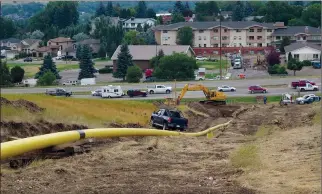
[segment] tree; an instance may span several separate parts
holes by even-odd
[[[147,13],[147,18],[154,18],[155,20],[156,16],[156,12],[152,9],[151,8],[147,9],[146,15]]]
[[[290,19],[288,22],[288,25],[291,26],[305,26],[305,23],[302,19],[298,18],[292,18],[294,19]]]
[[[146,32],[147,32],[147,31],[151,26],[149,24],[145,23],[143,27],[143,31]]]
[[[136,31],[141,32],[143,31],[143,29],[141,25],[142,24],[138,24],[136,30]]]
[[[141,78],[143,77],[141,68],[137,67],[139,66],[134,65],[129,67],[128,67],[126,75],[126,78],[127,82],[132,83],[139,83]]]
[[[56,77],[54,73],[48,70],[49,71],[47,71],[41,76],[39,78],[37,82],[37,85],[44,86],[48,86],[53,85],[56,79]]]
[[[106,8],[106,15],[109,16],[113,16],[114,12],[113,3],[110,1],[109,1]]]
[[[148,29],[146,32],[142,32],[138,34],[137,33],[137,38],[142,41],[142,43],[149,45],[155,45],[156,43],[156,42],[153,30],[152,29]]]
[[[173,23],[184,22],[185,20],[185,19],[181,13],[176,13],[172,16],[171,23]]]
[[[289,52],[288,57],[288,61],[292,59],[293,57],[291,52]]]
[[[24,69],[19,66],[17,66],[13,67],[10,71],[11,75],[11,79],[13,83],[18,83],[22,82],[24,75],[25,72]]]
[[[0,86],[10,86],[12,85],[10,71],[9,73],[9,69],[5,62],[2,62],[1,58],[0,60]]]
[[[182,45],[188,45],[193,46],[194,38],[194,36],[192,28],[188,26],[184,26],[186,27],[183,27],[178,30],[177,37],[177,44]]]
[[[118,58],[116,63],[117,67],[116,72],[114,72],[113,76],[116,78],[122,78],[124,82],[127,72],[128,67],[129,67],[133,66],[132,57],[132,55],[131,55],[127,44],[123,44],[122,46],[121,44],[120,53],[118,54]]]
[[[289,37],[286,37],[284,36],[281,42],[280,47],[280,51],[283,53],[285,53],[285,49],[284,51],[285,46],[287,46],[291,44],[291,41]]]
[[[39,30],[36,30],[32,32],[30,36],[31,39],[42,39],[44,37],[44,33]]]
[[[160,59],[160,63],[159,64],[155,69],[154,73],[153,74],[156,78],[161,79],[171,80],[178,79],[193,79],[194,77],[194,70],[198,68],[195,59],[186,55],[187,54],[179,53],[174,53],[173,55],[165,56]]]
[[[106,58],[106,51],[105,46],[101,44],[99,49],[98,52],[98,57],[102,58]]]
[[[9,38],[15,35],[17,31],[17,29],[12,20],[10,19],[5,18],[0,16],[0,27],[1,25],[0,32],[0,39],[4,39]]]
[[[185,4],[183,13],[182,13],[184,17],[190,17],[194,14],[193,13],[190,8],[189,3],[190,2],[186,2]]]
[[[280,54],[274,50],[275,51],[271,51],[266,57],[266,60],[269,65],[272,66],[276,64],[280,64]]]
[[[157,25],[163,25],[163,21],[162,16],[158,16],[157,19],[157,23],[156,21]]]
[[[131,31],[133,30],[126,32],[123,40],[123,43],[126,43],[128,45],[143,45],[145,44],[144,39],[139,36],[139,32],[135,31]]]
[[[44,75],[46,71],[51,71],[56,77],[56,79],[61,79],[61,77],[58,72],[55,64],[52,59],[51,55],[46,55],[43,62],[43,65],[39,68],[39,72],[35,74],[35,79],[37,79],[43,75]]]
[[[80,45],[77,45],[76,50],[76,57],[79,61],[81,59],[82,49],[82,45],[78,44]]]
[[[302,17],[302,19],[305,23],[306,24],[310,26],[316,27],[320,27],[321,25],[321,4],[314,4],[307,7],[307,8],[303,10]]]
[[[138,4],[137,8],[136,9],[136,17],[139,18],[146,18],[147,14],[147,7],[144,1],[140,1]]]
[[[303,65],[300,61],[297,60],[292,58],[292,59],[288,61],[287,68],[288,69],[293,71],[295,77],[296,74],[296,71],[300,71],[302,69]]]
[[[241,3],[243,2],[237,1],[235,8],[232,15],[232,20],[235,21],[242,21],[244,17],[244,5]]]
[[[105,7],[103,3],[104,2],[100,2],[95,14],[96,17],[98,17],[105,14]]]
[[[185,10],[185,8],[181,1],[176,1],[174,7],[173,11],[171,12],[174,14],[183,14]]]
[[[79,63],[80,69],[80,70],[78,78],[80,80],[84,78],[92,78],[96,77],[94,75],[95,70],[94,68],[94,64],[92,60],[92,56],[91,49],[88,45],[83,45],[81,50],[82,50],[81,54],[81,58]]]
[[[284,66],[278,65],[280,64],[276,64],[272,66],[269,66],[268,69],[268,73],[271,74],[276,74],[283,75],[288,74]]]
[[[158,66],[161,58],[165,56],[163,51],[164,50],[160,49],[157,56],[153,57],[150,61],[151,66],[154,68]]]
[[[76,42],[77,42],[85,40],[90,38],[87,34],[83,33],[79,33],[75,35],[72,37]]]

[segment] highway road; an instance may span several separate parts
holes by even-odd
[[[243,89],[247,92],[248,86],[252,85],[256,85],[269,86],[268,89],[269,91],[273,89],[274,94],[274,86],[283,85],[289,85],[293,81],[298,80],[298,78],[273,78],[269,79],[265,78],[266,79],[257,79],[235,80],[229,80],[207,81],[201,81],[179,82],[176,83],[177,88],[183,88],[185,84],[189,83],[192,84],[202,84],[207,87],[217,87],[223,85],[227,85],[238,88],[236,90]],[[8,94],[13,93],[11,94],[33,93],[44,93],[46,90],[51,88],[37,87],[32,87],[30,88],[1,88],[1,94]],[[102,86],[58,86],[64,88],[73,92],[85,92],[92,91],[101,87]],[[146,89],[148,85],[153,85],[157,83],[143,83],[133,84],[123,83],[121,84],[113,84],[116,85],[121,85],[123,90],[136,89]],[[322,84],[320,78],[313,78],[309,80],[316,82],[318,86]],[[288,90],[295,91],[288,88],[280,89],[282,88],[275,88],[279,91],[287,92]],[[172,81],[167,83],[159,83],[161,84],[174,87],[174,83]]]

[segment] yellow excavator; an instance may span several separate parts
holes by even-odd
[[[177,105],[179,105],[181,100],[184,96],[187,91],[203,91],[204,94],[206,98],[207,99],[199,102],[204,104],[221,105],[225,105],[226,103],[227,96],[222,92],[221,92],[214,90],[210,90],[206,87],[200,84],[186,84],[183,89],[182,89],[180,94],[177,99]]]

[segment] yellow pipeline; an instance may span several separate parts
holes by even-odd
[[[108,138],[115,137],[138,136],[202,136],[212,132],[217,129],[228,125],[231,121],[216,126],[200,132],[194,133],[184,133],[180,132],[163,130],[151,129],[146,129],[138,128],[140,129],[126,128],[103,128],[91,129],[72,131],[61,132],[42,135],[15,140],[7,142],[1,143],[1,160],[7,159],[7,158],[20,155],[24,153],[32,151],[62,144],[76,141],[85,138]]]

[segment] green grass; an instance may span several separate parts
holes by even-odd
[[[247,144],[242,146],[233,152],[231,153],[230,158],[231,163],[234,167],[239,168],[255,168],[259,167],[260,163],[260,160],[258,152],[259,148],[256,145],[252,144]]]
[[[209,73],[211,74],[206,74],[205,77],[207,79],[213,79],[217,77],[217,76],[221,74],[219,73]]]
[[[220,63],[219,61],[215,62],[205,61],[198,61],[197,64],[200,68],[206,68],[208,70],[220,69]],[[229,63],[225,60],[221,60],[221,64],[223,69],[225,69],[227,64]],[[228,64],[228,68],[230,67]]]

